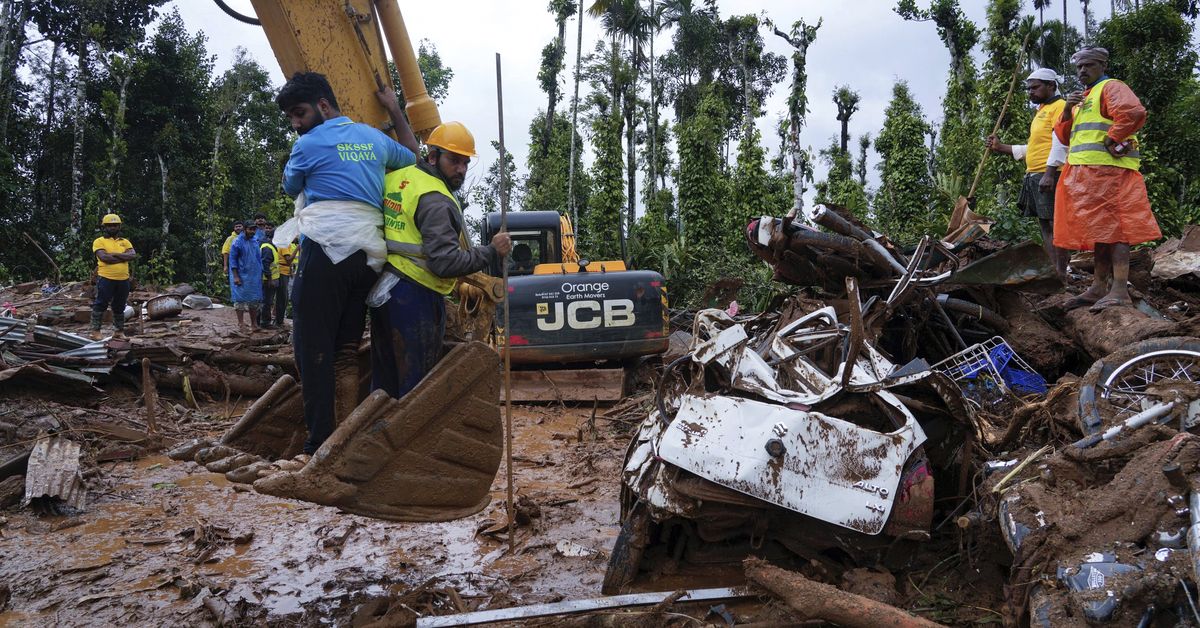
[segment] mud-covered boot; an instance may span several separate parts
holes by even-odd
[[[103,319],[104,312],[98,312],[93,310],[91,313],[90,324],[90,337],[94,340],[98,340],[102,338],[101,330],[101,326]]]
[[[124,338],[125,315],[123,311],[114,311],[113,315],[114,335],[115,338]]]

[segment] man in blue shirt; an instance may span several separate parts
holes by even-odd
[[[229,276],[232,299],[240,331],[245,331],[246,327],[244,320],[245,315],[249,313],[250,327],[254,330],[258,330],[258,318],[263,299],[262,275],[263,269],[259,249],[260,245],[256,237],[257,225],[253,222],[247,221],[242,233],[231,245],[229,259]]]
[[[311,455],[333,431],[337,416],[343,417],[356,405],[358,392],[357,351],[365,326],[367,296],[387,255],[382,233],[382,202],[384,172],[413,165],[418,145],[392,91],[384,90],[376,94],[390,115],[400,143],[369,125],[354,122],[341,114],[333,91],[324,75],[311,72],[294,74],[274,99],[300,137],[295,143],[283,174],[283,188],[290,196],[305,195],[305,220],[301,220],[300,260],[292,279],[294,353],[300,376],[308,436],[303,450]],[[365,238],[357,229],[357,240],[347,242],[344,227],[349,222],[365,224],[368,235],[374,223],[377,233]],[[335,413],[335,400],[344,411]]]

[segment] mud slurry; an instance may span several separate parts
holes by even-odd
[[[7,612],[0,613],[0,625],[61,625],[207,623],[215,616],[205,605],[226,609],[226,618],[270,624],[347,623],[362,602],[434,584],[454,589],[470,609],[598,596],[609,548],[617,530],[617,470],[624,441],[619,435],[601,433],[595,441],[578,442],[591,409],[514,407],[517,494],[537,505],[541,514],[517,530],[517,549],[510,553],[504,534],[478,534],[505,522],[503,468],[492,488],[493,503],[477,515],[453,522],[416,524],[386,522],[339,512],[332,508],[262,495],[232,484],[197,465],[154,456],[131,463],[106,464],[91,485],[88,511],[71,517],[39,517],[27,510],[9,511],[0,530],[0,579],[13,590]],[[566,555],[555,548],[564,540],[585,548],[582,556]]]

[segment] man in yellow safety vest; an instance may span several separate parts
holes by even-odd
[[[371,310],[372,340],[372,388],[384,390],[397,399],[416,386],[441,357],[446,315],[445,298],[452,290],[458,278],[484,269],[494,260],[505,257],[512,248],[508,233],[497,233],[489,244],[472,246],[467,243],[461,207],[454,193],[462,185],[471,158],[476,156],[473,136],[460,122],[447,122],[434,129],[426,143],[428,151],[423,161],[389,173],[384,180],[384,234],[388,249],[386,271],[399,277],[385,304]]]
[[[1060,140],[1069,144],[1068,159],[1057,186],[1054,242],[1057,248],[1095,250],[1094,280],[1088,290],[1064,303],[1067,308],[1089,305],[1094,312],[1113,306],[1128,306],[1133,304],[1128,289],[1129,259],[1131,245],[1159,239],[1162,235],[1150,206],[1145,184],[1140,171],[1140,147],[1135,133],[1145,124],[1146,111],[1133,91],[1124,82],[1107,77],[1108,51],[1102,48],[1084,48],[1071,57],[1079,78],[1086,89],[1067,95],[1067,106],[1054,130]]]

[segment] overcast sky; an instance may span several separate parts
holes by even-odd
[[[752,13],[764,14],[783,27],[800,18],[812,23],[824,19],[807,59],[810,111],[801,140],[815,149],[824,147],[840,131],[831,97],[836,85],[846,84],[861,94],[860,110],[851,120],[852,144],[863,132],[878,133],[895,79],[906,79],[928,118],[939,121],[949,59],[932,23],[906,22],[893,12],[894,0],[718,0],[722,17]],[[489,143],[498,137],[495,95],[494,53],[500,52],[503,66],[506,144],[524,173],[529,123],[546,101],[536,81],[542,47],[556,35],[553,17],[546,10],[546,0],[466,0],[458,2],[400,2],[412,40],[430,39],[455,75],[447,97],[440,105],[442,120],[461,120],[474,132],[481,157],[470,176],[480,177],[496,156]],[[282,84],[283,76],[261,29],[232,20],[210,0],[175,0],[163,9],[177,8],[190,32],[204,31],[210,53],[217,55],[217,73],[229,68],[236,46],[245,47]],[[774,91],[759,122],[765,142],[774,154],[778,142],[772,129],[784,112],[790,83],[790,60],[788,77]],[[564,74],[565,97],[560,107],[569,112],[574,65],[576,23],[573,18],[567,25],[567,68]],[[963,9],[981,28],[985,21],[986,0],[962,0]],[[583,35],[585,56],[601,33],[599,21],[585,16]],[[781,38],[763,31],[768,50],[790,57],[791,49]],[[1079,2],[1068,0],[1068,20],[1078,26],[1082,15]],[[1108,17],[1110,3],[1091,1],[1097,20]],[[254,14],[249,0],[228,0],[228,4],[245,14]],[[671,30],[656,39],[656,53],[670,47]],[[1061,0],[1052,4],[1047,17],[1061,15]],[[825,166],[821,164],[816,180],[823,178]],[[868,157],[874,173],[875,154]],[[581,85],[581,99],[588,88]]]

